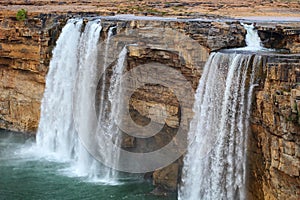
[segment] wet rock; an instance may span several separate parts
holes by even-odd
[[[157,187],[152,191],[150,193],[156,196],[166,196],[164,197],[168,196],[168,192],[170,192],[166,190],[158,186],[159,187]]]

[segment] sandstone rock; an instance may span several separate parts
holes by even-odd
[[[44,89],[45,79],[51,53],[51,44],[53,44],[53,40],[52,36],[47,35],[48,31],[56,27],[53,23],[49,28],[43,27],[41,21],[44,19],[38,18],[31,19],[28,23],[16,21],[12,19],[1,16],[0,17],[0,40],[1,44],[0,53],[0,75],[1,79],[0,86],[1,95],[0,124],[0,128],[4,128],[14,130],[34,133],[36,132],[39,119],[40,106],[40,102],[42,98]],[[48,24],[46,20],[44,24]]]
[[[259,76],[261,79],[260,85],[255,93],[255,100],[253,105],[252,118],[252,131],[253,133],[249,139],[251,149],[257,147],[261,150],[254,154],[250,150],[249,157],[249,162],[254,164],[250,164],[252,171],[250,171],[249,179],[253,180],[254,184],[261,185],[262,189],[260,196],[256,196],[256,199],[298,199],[300,191],[299,184],[300,177],[299,172],[300,161],[299,156],[300,125],[297,118],[298,116],[297,99],[299,89],[295,86],[298,82],[299,56],[286,56],[282,55],[275,57],[269,55],[265,62],[263,70]],[[259,187],[251,186],[250,191],[255,194],[255,190],[259,191]]]
[[[151,190],[151,194],[155,195],[156,196],[167,196],[168,195],[168,191],[159,186],[157,187],[152,191]]]
[[[257,24],[258,32],[264,46],[268,48],[273,48],[287,50],[291,53],[300,53],[300,41],[299,37],[300,33],[300,28],[299,23],[295,23],[291,22],[292,23],[281,24],[279,23],[275,25],[267,26],[262,26],[259,24]]]
[[[300,161],[294,157],[286,154],[284,153],[282,153],[280,159],[280,163],[278,169],[291,176],[298,177],[299,177],[300,167]]]
[[[288,155],[293,156],[295,155],[295,142],[285,141],[283,143],[282,141],[283,150],[282,152]]]
[[[177,189],[178,173],[179,168],[178,163],[174,163],[160,170],[155,171],[153,174],[154,185],[160,185],[164,187],[165,189],[174,191]]]

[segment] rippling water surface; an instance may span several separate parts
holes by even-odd
[[[56,161],[52,161],[46,158],[37,157],[32,149],[35,143],[34,138],[15,133],[0,130],[0,199],[20,199],[24,200],[41,199],[83,199],[120,200],[124,199],[133,200],[175,200],[176,196],[162,197],[155,196],[149,193],[154,189],[151,183],[144,180],[142,177],[125,174],[121,177],[119,185],[111,185],[99,182],[93,182],[85,177],[72,177],[72,173],[68,172],[68,167],[69,163],[60,163]]]

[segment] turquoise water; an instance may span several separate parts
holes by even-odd
[[[132,175],[123,177],[118,185],[107,185],[94,182],[89,182],[86,178],[74,177],[67,175],[66,170],[68,167],[68,163],[60,163],[37,157],[27,151],[34,143],[34,138],[15,133],[0,130],[0,199],[20,199],[24,200],[41,199],[60,199],[64,200],[73,199],[84,199],[91,200],[95,199],[106,200],[121,200],[125,199],[132,200],[174,200],[177,198],[174,194],[168,197],[158,197],[149,193],[154,189],[150,182],[145,181],[142,177]]]

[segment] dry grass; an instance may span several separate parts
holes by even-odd
[[[0,1],[0,11],[16,11],[24,7],[29,13],[50,13],[57,12],[55,13],[76,12],[95,12],[101,14],[110,14],[112,13],[119,14],[156,15],[179,15],[184,16],[192,14],[209,14],[235,17],[248,16],[285,16],[300,17],[300,0],[221,0],[163,0],[159,1],[155,0],[87,0],[76,1],[72,0],[63,0],[65,1],[57,0],[13,0],[9,1]]]

